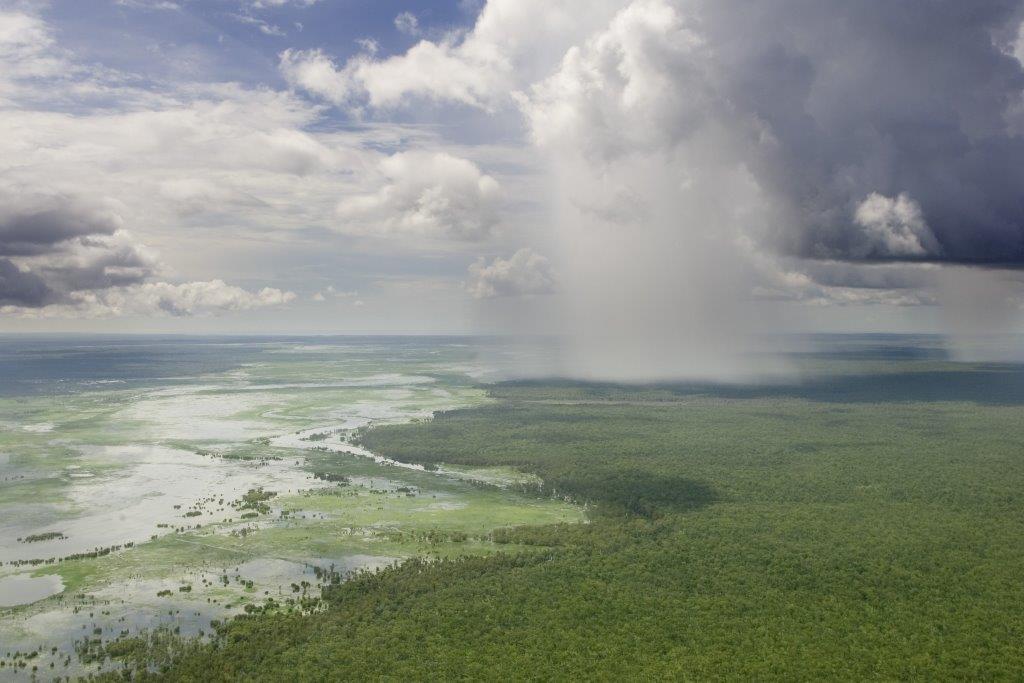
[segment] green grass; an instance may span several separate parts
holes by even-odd
[[[499,404],[441,414],[432,422],[384,427],[363,434],[364,444],[385,456],[414,462],[513,467],[543,478],[546,495],[567,496],[590,505],[592,524],[527,525],[497,537],[518,547],[532,545],[537,551],[408,563],[348,582],[329,592],[331,610],[306,617],[267,614],[233,621],[215,647],[195,645],[165,675],[173,680],[255,679],[647,679],[1009,679],[1024,669],[1024,543],[1024,419],[1008,388],[989,403],[898,400],[895,383],[889,401],[870,404],[843,393],[841,401],[758,395],[724,398],[660,388],[646,389],[533,384],[498,386]],[[915,396],[933,390],[916,383]]]

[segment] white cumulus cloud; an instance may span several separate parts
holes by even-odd
[[[488,263],[483,257],[469,266],[469,277],[466,288],[474,298],[482,299],[498,297],[547,294],[554,291],[554,279],[548,259],[526,248],[517,251],[508,259],[497,257]]]
[[[290,84],[337,104],[360,108],[364,101],[374,108],[397,107],[417,98],[465,105],[491,111],[511,102],[511,93],[547,73],[569,47],[605,22],[621,4],[623,0],[589,0],[585,2],[551,2],[547,0],[490,0],[482,10],[473,29],[467,33],[453,32],[436,41],[422,40],[403,54],[379,60],[371,53],[360,54],[339,65],[321,50],[286,51],[281,54],[281,71]],[[400,30],[416,27],[404,13],[395,21]]]
[[[337,212],[343,224],[340,230],[368,234],[383,234],[396,233],[421,237],[473,241],[487,237],[497,224],[502,193],[498,182],[470,161],[441,152],[402,152],[386,158],[378,165],[383,184],[377,192],[344,198],[338,205]]]
[[[872,192],[856,209],[855,222],[863,228],[866,242],[861,249],[863,257],[919,257],[939,254],[939,245],[923,217],[920,205],[903,192],[894,198]]]
[[[605,157],[618,153],[632,153],[648,149],[670,149],[671,145],[705,119],[712,107],[703,66],[703,42],[681,14],[666,0],[637,0],[616,15],[605,30],[595,35],[583,44],[569,49],[554,74],[533,86],[527,94],[519,96],[520,105],[529,123],[533,140],[542,146],[566,148],[589,157]]]

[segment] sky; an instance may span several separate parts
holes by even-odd
[[[799,331],[933,331],[953,336],[1018,330],[1024,292],[1024,79],[1021,1],[776,0],[757,4],[733,0],[0,0],[0,332],[551,333],[574,336],[581,371],[613,365],[623,356],[650,359],[638,374],[719,372],[747,348],[751,334]]]

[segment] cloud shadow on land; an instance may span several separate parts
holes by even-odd
[[[767,386],[723,386],[707,385],[675,386],[672,390],[686,393],[705,393],[726,398],[796,398],[829,403],[943,402],[970,402],[986,405],[1024,405],[1024,365],[985,365],[962,370],[867,374],[863,375],[821,377],[795,385]]]
[[[619,511],[649,519],[658,517],[665,513],[692,511],[714,503],[718,498],[713,489],[705,483],[670,474],[633,470],[623,470],[614,477],[602,482],[604,501],[610,511]]]

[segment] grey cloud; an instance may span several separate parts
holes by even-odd
[[[53,302],[55,298],[55,294],[39,276],[33,273],[22,271],[11,260],[0,258],[0,306],[15,306],[31,308],[37,308]]]
[[[53,313],[67,316],[104,317],[118,315],[165,315],[180,316],[209,315],[283,305],[295,299],[294,293],[272,288],[252,292],[217,280],[176,283],[153,281],[159,270],[158,260],[120,228],[119,216],[83,201],[64,197],[31,198],[32,209],[25,209],[26,202],[13,196],[0,197],[0,207],[7,207],[0,223],[0,305],[6,313]]]
[[[91,236],[102,235],[112,235],[119,227],[116,218],[99,210],[81,205],[73,201],[61,198],[49,198],[36,201],[34,206],[25,206],[25,202],[17,202],[23,206],[0,209],[0,256],[32,256],[54,252],[62,243],[75,239],[87,239]],[[12,200],[8,198],[2,202],[9,205]]]
[[[748,160],[760,183],[780,199],[792,220],[774,227],[773,241],[787,253],[816,258],[932,260],[971,263],[1024,264],[1024,139],[1017,135],[1013,118],[1021,102],[1024,79],[1021,63],[998,46],[998,36],[1014,32],[1021,21],[1021,2],[1000,0],[980,3],[951,0],[862,0],[857,2],[796,0],[756,4],[709,1],[682,5],[698,6],[703,35],[714,50],[713,78],[721,94],[750,128],[753,144]],[[878,196],[893,200],[904,196],[921,208],[918,227],[888,223],[902,232],[896,235],[865,234],[864,221],[857,221],[859,207]],[[914,242],[916,229],[934,245]]]
[[[124,244],[116,246],[106,246],[98,255],[79,263],[41,266],[40,272],[45,275],[46,279],[63,290],[68,291],[94,290],[125,286],[142,283],[154,275],[155,266],[153,259],[144,255],[136,245]]]
[[[112,238],[120,227],[120,218],[102,208],[76,199],[60,196],[19,195],[8,193],[0,199],[0,301],[2,305],[35,308],[68,301],[69,292],[92,290],[140,281],[151,273],[152,267],[136,246]]]
[[[829,287],[839,287],[863,289],[921,289],[933,286],[936,273],[935,267],[928,264],[893,263],[885,264],[867,264],[836,261],[797,261],[793,260],[786,263],[787,269],[801,271],[817,284]]]
[[[837,261],[819,261],[795,259],[766,259],[761,259],[752,293],[755,299],[796,301],[816,305],[865,305],[916,306],[937,304],[934,289],[939,268],[931,264],[905,263],[868,264]]]
[[[553,77],[532,86],[520,101],[535,140],[543,146],[584,154],[589,163],[622,166],[640,154],[662,153],[668,168],[673,150],[681,150],[682,165],[733,164],[749,171],[769,209],[748,224],[771,248],[796,257],[858,261],[922,261],[1024,265],[1024,68],[1006,45],[1024,17],[1020,0],[997,0],[981,3],[958,0],[780,0],[766,4],[734,0],[632,0],[603,33],[568,54]]]

